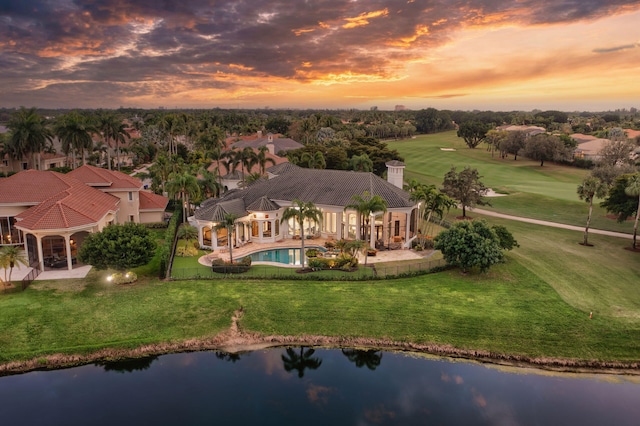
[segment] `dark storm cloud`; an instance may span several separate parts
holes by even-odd
[[[235,84],[215,77],[221,73],[255,78],[270,77],[293,79],[303,81],[346,72],[363,75],[392,76],[405,60],[417,58],[424,50],[445,43],[454,31],[470,25],[485,26],[508,22],[523,25],[545,25],[594,19],[610,14],[640,8],[639,1],[609,0],[522,0],[514,3],[501,0],[381,0],[361,1],[339,0],[292,1],[246,0],[28,0],[14,1],[0,0],[0,79],[14,83],[23,75],[23,85],[33,80],[51,80],[58,84],[67,83],[72,93],[78,93],[93,81],[123,96],[131,92],[131,87],[119,83],[148,82],[162,80],[184,80],[187,87],[227,87]],[[151,84],[142,84],[140,90],[151,90]],[[57,93],[59,86],[52,86],[47,93]]]

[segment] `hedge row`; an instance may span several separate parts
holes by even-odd
[[[162,279],[166,278],[168,274],[168,270],[170,266],[176,237],[179,224],[182,222],[182,209],[177,209],[172,216],[169,222],[169,224],[165,233],[164,243],[158,248],[160,260],[160,278]]]

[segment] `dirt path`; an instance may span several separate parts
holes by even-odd
[[[474,208],[469,210],[475,213],[488,216],[523,222],[552,227],[576,231],[584,232],[585,227],[576,226],[553,222],[534,219],[523,217],[508,215],[487,210]],[[609,231],[590,228],[588,233],[631,239],[633,238],[632,234]]]

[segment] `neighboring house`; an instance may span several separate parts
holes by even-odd
[[[497,130],[508,131],[521,131],[526,133],[527,137],[529,137],[546,132],[545,128],[539,126],[517,125],[503,125],[496,128]]]
[[[14,159],[5,154],[5,155],[0,162],[0,173],[18,172],[24,170],[33,169],[33,159],[31,155],[20,159]],[[40,153],[40,161],[42,166],[42,170],[49,170],[54,168],[67,166],[67,158],[64,154],[44,153]]]
[[[117,219],[118,223],[132,222],[141,223],[161,222],[164,218],[164,211],[168,203],[168,198],[144,190],[142,181],[138,179],[120,172],[87,165],[84,165],[70,172],[69,175],[75,177],[86,185],[115,196],[121,201]]]
[[[88,234],[101,231],[107,225],[132,220],[136,222],[153,222],[162,221],[165,208],[168,202],[167,198],[141,191],[142,183],[136,179],[121,173],[108,171],[89,166],[84,166],[68,174],[49,171],[25,170],[7,178],[0,179],[0,245],[23,245],[27,251],[30,264],[37,263],[39,270],[51,267],[72,269],[78,249]]]
[[[377,215],[371,222],[371,247],[380,242],[385,244],[396,242],[408,247],[410,241],[415,235],[416,204],[409,199],[409,194],[402,189],[404,164],[397,161],[387,162],[389,180],[385,181],[372,173],[336,170],[305,169],[287,162],[268,169],[269,179],[255,182],[244,189],[231,190],[221,197],[206,200],[188,220],[198,229],[200,245],[205,248],[215,249],[228,247],[228,237],[226,229],[216,230],[216,226],[223,220],[226,214],[235,214],[239,216],[234,232],[231,237],[234,245],[239,246],[247,242],[264,243],[300,238],[300,227],[294,219],[280,223],[284,209],[291,206],[294,199],[314,203],[322,212],[321,223],[305,222],[305,235],[334,239],[361,239],[360,215],[354,210],[345,210],[345,206],[353,203],[352,196],[357,195],[361,196],[366,192],[372,195],[380,195],[387,203],[387,213]]]
[[[610,140],[580,133],[576,133],[569,136],[577,142],[577,146],[574,150],[574,158],[594,160],[599,159],[599,152]]]
[[[232,142],[230,146],[234,149],[243,149],[246,147],[257,149],[263,146],[266,146],[271,154],[279,154],[279,153],[297,149],[304,147],[304,145],[289,138],[281,138],[269,133],[266,137],[262,137],[260,131],[256,139],[249,139]]]
[[[239,188],[243,178],[243,174],[248,175],[252,173],[260,172],[260,164],[255,164],[248,170],[242,170],[239,165],[236,171],[230,170],[221,178],[224,193],[229,190]],[[269,152],[264,155],[267,159],[266,167],[268,168],[273,165],[278,165],[288,161],[286,157],[281,157]],[[208,170],[212,172],[218,167],[217,162],[213,162],[209,167]],[[259,150],[254,148],[253,151],[258,155]],[[222,166],[220,172],[223,168]]]

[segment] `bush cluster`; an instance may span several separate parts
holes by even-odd
[[[138,275],[133,272],[128,272],[124,273],[115,273],[111,275],[111,282],[115,284],[121,285],[122,284],[129,284],[137,281],[137,276]]]
[[[176,255],[182,257],[192,257],[198,255],[199,250],[195,247],[192,245],[184,245],[186,246],[178,247],[176,250]]]
[[[227,262],[221,259],[216,259],[212,260],[212,271],[218,273],[233,274],[237,274],[247,272],[250,268],[252,263],[251,258],[248,256],[243,258],[238,262],[230,263],[232,262]]]
[[[168,223],[163,221],[164,222],[159,222],[145,223],[144,226],[150,229],[166,229],[169,225]]]
[[[345,256],[339,256],[335,258],[310,258],[308,261],[308,266],[313,269],[342,269],[347,270],[357,266],[358,265],[358,261],[357,257]]]
[[[313,248],[306,250],[306,256],[309,258],[313,258],[318,256],[319,250],[314,248]]]
[[[434,248],[434,243],[433,239],[429,238],[415,238],[411,243],[411,248],[417,251],[428,250],[430,250]]]

